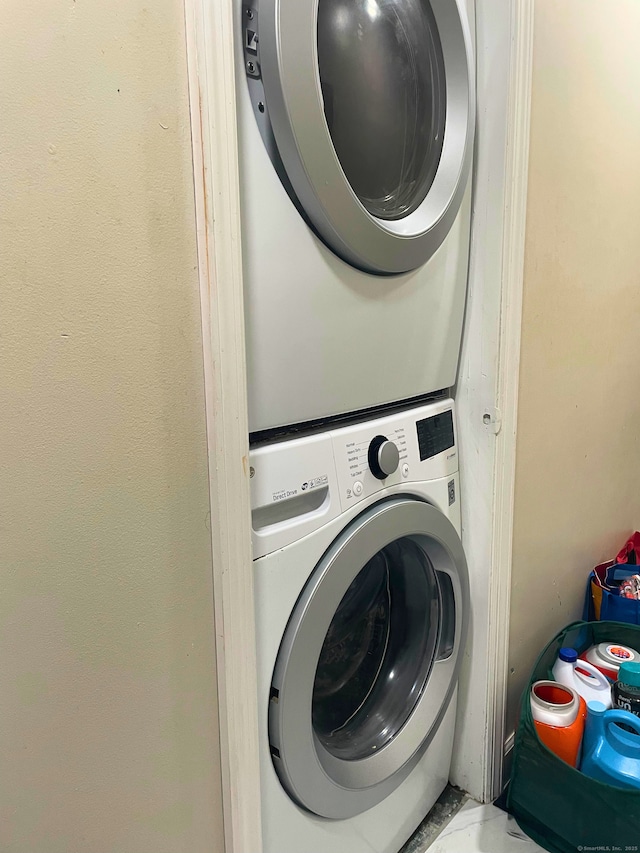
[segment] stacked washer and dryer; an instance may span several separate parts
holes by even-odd
[[[460,537],[459,477],[454,404],[450,396],[458,366],[467,283],[475,98],[472,0],[239,0],[237,8],[239,133],[245,275],[251,478],[264,853],[396,853],[423,819],[448,781],[454,734],[458,675],[469,615],[468,575]]]

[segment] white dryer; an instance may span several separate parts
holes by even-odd
[[[454,734],[458,671],[466,636],[469,602],[467,567],[460,539],[459,481],[452,400],[446,400],[417,409],[253,449],[250,456],[257,635],[262,801],[265,853],[395,853],[410,836],[445,787],[448,778]]]
[[[239,145],[245,275],[250,431],[255,432],[361,410],[450,388],[455,382],[466,292],[470,222],[470,179],[475,118],[473,38],[473,0],[237,0],[238,64]]]

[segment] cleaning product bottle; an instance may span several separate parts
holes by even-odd
[[[576,768],[583,734],[586,712],[586,703],[573,688],[550,681],[542,680],[534,683],[531,688],[530,701],[533,720],[539,739],[560,758],[572,766]]]
[[[640,717],[640,662],[625,662],[620,665],[617,680],[613,686],[612,692],[613,706],[620,709],[625,710]]]
[[[602,642],[589,648],[580,654],[580,659],[588,661],[599,669],[612,683],[616,680],[618,676],[619,665],[624,662],[640,661],[640,653],[634,649],[622,645],[617,643],[607,642]]]
[[[587,661],[579,660],[577,652],[574,648],[561,648],[552,670],[553,677],[559,683],[572,688],[588,702],[594,700],[602,702],[606,708],[610,708],[612,704],[611,693],[611,686],[605,675],[595,666]]]
[[[626,711],[620,710],[607,710],[601,702],[591,700],[587,705],[587,716],[584,733],[582,758],[580,769],[584,774],[609,784],[632,789],[640,789],[640,718]],[[621,729],[621,725],[625,725],[625,730]]]

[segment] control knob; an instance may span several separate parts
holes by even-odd
[[[395,443],[389,440],[385,436],[379,435],[372,439],[368,451],[368,461],[371,472],[378,480],[383,480],[396,471],[399,464],[399,451]]]

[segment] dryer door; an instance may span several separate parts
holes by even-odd
[[[283,785],[293,799],[313,813],[332,819],[351,817],[379,803],[404,780],[427,747],[446,710],[455,687],[468,621],[468,575],[462,546],[454,527],[438,509],[417,499],[398,497],[376,503],[350,524],[328,550],[310,578],[297,603],[283,637],[274,672],[269,705],[269,737],[274,764]]]
[[[391,274],[412,270],[425,263],[444,240],[459,209],[471,167],[475,111],[471,42],[464,0],[246,0],[243,9],[243,41],[249,86],[260,129],[285,186],[321,238],[341,257],[356,267],[376,273]]]

